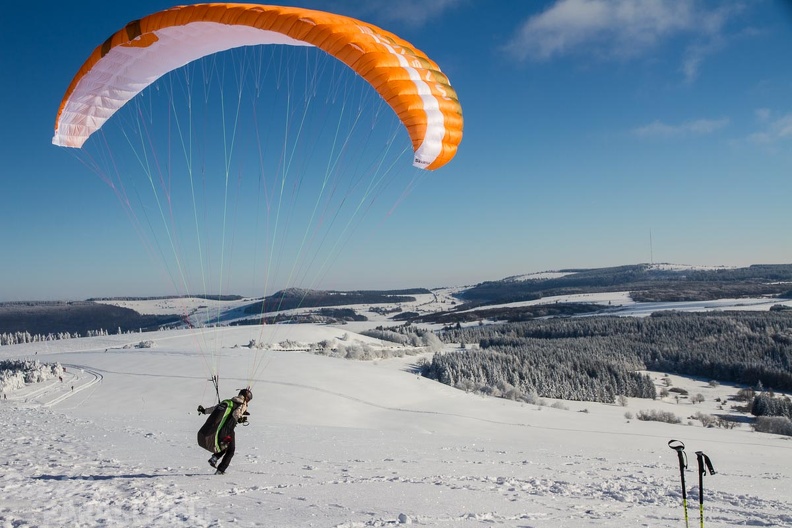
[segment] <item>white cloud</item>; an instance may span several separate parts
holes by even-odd
[[[766,108],[760,108],[755,110],[755,114],[757,121],[762,122],[766,122],[770,120],[771,114],[770,109]]]
[[[677,38],[689,39],[680,68],[687,79],[694,79],[704,58],[722,47],[724,30],[728,21],[742,9],[739,2],[730,2],[707,9],[701,0],[558,0],[544,12],[527,19],[505,49],[519,59],[546,60],[570,54],[578,54],[607,59],[629,59],[645,55],[667,41]]]
[[[748,138],[749,141],[755,143],[768,144],[787,139],[792,138],[792,113],[787,114],[776,118],[772,117],[769,109],[760,109],[756,111],[757,117],[762,124],[764,124],[764,128],[752,134]]]
[[[675,125],[664,123],[658,120],[644,126],[636,128],[632,131],[634,135],[644,138],[671,138],[688,136],[693,135],[708,135],[729,125],[730,121],[727,117],[718,119],[701,119],[689,121]]]

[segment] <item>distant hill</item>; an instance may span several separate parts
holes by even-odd
[[[11,334],[25,331],[33,335],[42,335],[66,333],[84,336],[100,330],[116,333],[119,329],[123,332],[157,330],[164,326],[185,324],[184,313],[152,315],[143,315],[132,309],[115,305],[111,302],[173,299],[175,297],[115,297],[76,301],[18,302],[0,303],[0,334]],[[287,289],[245,307],[240,313],[251,315],[261,314],[263,309],[270,313],[298,308],[329,308],[347,305],[414,302],[414,295],[432,293],[427,289],[417,288],[402,290],[374,291],[330,291]],[[333,311],[318,313],[324,319],[355,320],[360,318],[354,313]],[[244,298],[236,295],[231,296],[204,295],[199,298],[218,301],[236,301]],[[246,324],[259,323],[259,319],[250,319]],[[289,318],[292,323],[303,319]]]
[[[27,332],[33,335],[43,335],[63,333],[77,334],[83,336],[96,331],[105,330],[115,334],[120,328],[122,332],[159,329],[163,325],[179,322],[181,317],[174,315],[159,316],[153,315],[142,315],[131,309],[88,301],[78,301],[74,302],[26,302],[0,303],[0,334],[6,333]]]
[[[180,298],[193,298],[217,301],[237,301],[245,298],[239,295],[206,295],[197,294],[188,296],[187,295],[177,296],[155,296],[139,297],[131,296],[90,298],[86,301],[93,302],[124,301],[139,301],[160,300]]]
[[[400,306],[416,302],[416,296],[432,295],[433,291],[423,288],[392,290],[328,291],[290,288],[246,305],[242,296],[204,295],[202,299],[235,304],[211,320],[225,324],[256,324],[260,322],[259,314],[311,308],[326,309],[322,312],[274,316],[270,322],[351,321],[366,319],[354,311],[327,311],[335,307],[382,305],[393,311],[392,321],[452,324],[481,320],[520,321],[544,317],[567,317],[580,314],[606,313],[610,307],[589,302],[542,302],[529,306],[497,306],[511,303],[539,300],[555,296],[627,291],[631,300],[637,302],[673,302],[762,297],[792,299],[792,264],[756,265],[740,268],[713,267],[708,268],[662,264],[638,264],[603,268],[563,269],[484,282],[465,288],[453,288],[453,295],[462,302],[437,305],[429,311]],[[167,314],[160,308],[156,315],[142,315],[131,308],[114,305],[130,301],[171,299],[175,297],[117,297],[76,302],[30,302],[0,303],[0,333],[26,332],[43,335],[62,332],[83,335],[96,330],[119,331],[153,330],[162,326],[186,324],[184,311],[174,305],[174,314]]]
[[[662,302],[695,301],[768,295],[782,295],[789,292],[792,281],[792,264],[770,265],[754,265],[743,268],[720,268],[706,269],[664,265],[640,264],[596,269],[576,269],[560,270],[549,278],[509,278],[497,281],[484,282],[460,292],[457,296],[468,305],[459,308],[466,309],[472,306],[534,300],[550,296],[613,291],[630,291],[632,299],[638,302]]]
[[[298,308],[310,308],[340,306],[360,304],[374,304],[408,302],[416,301],[414,295],[431,293],[429,289],[417,288],[413,289],[378,291],[371,290],[355,291],[324,291],[292,288],[278,292],[266,298],[262,301],[252,304],[245,309],[246,314],[257,314],[290,310]]]

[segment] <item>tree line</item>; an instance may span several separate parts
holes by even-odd
[[[639,370],[652,370],[700,377],[750,386],[762,385],[780,390],[792,390],[792,315],[788,312],[719,312],[697,313],[659,312],[652,316],[641,318],[607,316],[572,318],[556,318],[512,323],[446,328],[439,335],[444,342],[461,344],[465,349],[453,353],[437,354],[424,368],[424,374],[448,384],[487,392],[504,387],[520,397],[533,391],[544,397],[612,402],[617,395],[655,398],[654,388],[647,377],[639,374]]]
[[[110,335],[108,331],[100,329],[87,332],[85,336],[76,333],[64,332],[44,334],[33,334],[26,332],[0,333],[0,346],[39,342],[44,342],[85,337],[105,336]]]
[[[792,419],[792,401],[787,397],[776,397],[771,393],[764,392],[754,397],[751,408],[751,413],[755,416],[777,416],[784,417],[788,419]]]

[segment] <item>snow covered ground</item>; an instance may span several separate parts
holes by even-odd
[[[718,474],[705,477],[706,526],[792,526],[792,438],[756,433],[744,424],[734,429],[705,428],[687,417],[699,412],[722,413],[715,400],[736,393],[736,386],[710,387],[705,380],[672,379],[673,386],[704,395],[704,403],[630,399],[627,406],[565,401],[566,409],[538,406],[469,394],[412,374],[413,357],[374,361],[350,361],[296,351],[247,348],[249,342],[312,343],[322,340],[377,342],[351,333],[349,326],[279,325],[275,327],[240,327],[200,332],[180,331],[89,338],[0,347],[0,359],[28,357],[64,365],[63,381],[49,380],[12,391],[0,403],[4,455],[0,464],[0,526],[237,526],[358,528],[406,524],[441,527],[678,527],[684,525],[678,459],[666,442],[677,438],[686,444],[691,466],[686,473],[691,524],[698,524],[698,484],[694,452],[700,449],[710,456]],[[222,397],[247,384],[252,364],[260,367],[252,380],[251,426],[237,428],[238,451],[226,476],[213,476],[207,453],[196,445],[195,434],[203,421],[194,408],[214,403],[207,365],[219,359]],[[685,425],[645,422],[625,417],[642,409],[672,411]],[[135,348],[144,340],[152,341],[151,348]],[[207,344],[216,355],[206,356]]]

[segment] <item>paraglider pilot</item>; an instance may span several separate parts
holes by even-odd
[[[249,415],[247,411],[248,404],[252,399],[252,393],[249,388],[241,389],[238,395],[230,399],[224,400],[214,406],[206,408],[198,405],[198,413],[210,415],[197,434],[198,444],[203,448],[213,453],[208,463],[217,470],[215,474],[223,475],[227,469],[235,453],[235,428],[238,423],[246,423]]]

